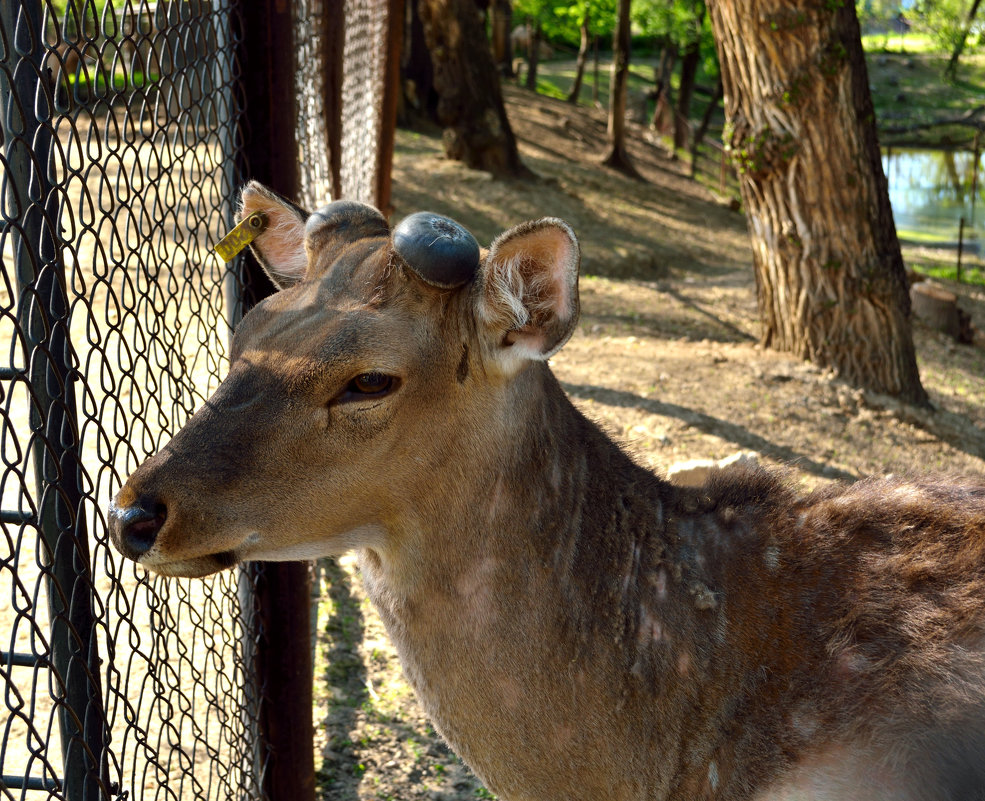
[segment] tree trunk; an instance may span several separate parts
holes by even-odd
[[[691,147],[691,169],[690,174],[693,179],[696,174],[696,168],[698,156],[698,150],[710,125],[711,119],[715,112],[719,103],[722,99],[724,90],[721,77],[719,77],[712,97],[707,107],[697,130],[692,140]]]
[[[686,148],[690,138],[690,108],[693,97],[696,76],[700,60],[700,45],[696,42],[689,45],[685,51],[681,63],[681,72],[676,111],[674,118],[674,133],[673,144],[675,150]]]
[[[491,21],[492,45],[494,61],[500,74],[506,77],[513,77],[512,61],[513,55],[510,35],[512,28],[512,6],[510,0],[493,0],[491,7]]]
[[[978,11],[981,0],[973,0],[972,4],[966,18],[966,22],[956,43],[948,63],[945,69],[945,77],[952,81],[956,79],[958,62],[964,50],[968,36]]]
[[[613,40],[613,61],[611,71],[609,108],[607,132],[608,136],[608,149],[603,159],[602,164],[633,175],[637,174],[629,159],[625,143],[625,117],[630,49],[630,0],[618,0],[616,25]]]
[[[437,112],[438,123],[445,127],[443,136],[445,152],[449,158],[462,161],[471,168],[485,170],[501,176],[526,176],[530,173],[520,160],[515,139],[507,117],[492,53],[473,0],[419,0],[419,12],[434,71],[434,85],[439,97]]]
[[[529,33],[527,58],[528,68],[525,85],[526,88],[532,91],[536,91],[537,87],[537,73],[539,61],[539,56],[541,36],[541,22],[538,20],[532,24],[528,20],[527,28]]]
[[[671,109],[671,77],[678,55],[678,50],[676,46],[668,42],[662,50],[659,66],[655,68],[655,105],[650,127],[662,134],[668,132],[671,128],[673,117],[673,113]]]
[[[404,38],[401,57],[402,88],[404,95],[404,110],[412,109],[433,122],[437,122],[437,93],[434,88],[434,71],[424,34],[419,12],[420,0],[409,0],[405,7],[405,21]],[[341,35],[342,26],[338,27]]]
[[[593,89],[592,102],[596,107],[600,106],[599,97],[599,56],[598,35],[593,36]]]
[[[585,70],[590,42],[590,34],[589,30],[590,18],[588,10],[586,10],[580,25],[580,44],[576,62],[576,75],[571,89],[566,97],[567,102],[576,104],[578,103]]]
[[[910,302],[881,159],[854,3],[805,5],[797,0],[717,0],[709,5],[722,68],[728,124],[725,144],[738,171],[753,245],[763,343],[835,369],[849,382],[921,405],[929,404],[917,371],[909,316]]]

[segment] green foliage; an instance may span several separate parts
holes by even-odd
[[[931,2],[925,1],[917,5],[921,27],[927,31],[941,51],[952,52],[964,35],[970,4],[969,0],[935,0]],[[979,43],[979,37],[973,34],[969,36],[965,44],[965,52],[972,52]]]
[[[48,0],[52,9],[60,19],[64,18],[67,12],[71,7],[73,14],[80,16],[84,16],[88,17],[93,16],[98,19],[101,15],[108,1],[109,0]],[[119,8],[123,6],[122,0],[119,0],[112,3],[114,7]]]
[[[562,3],[557,0],[516,0],[513,4],[513,22],[515,26],[525,24],[528,20],[533,24],[540,23],[543,37],[549,41],[563,44],[576,49],[580,41],[580,24],[587,10],[590,17],[590,29],[593,34],[605,37],[610,36],[614,28],[615,20],[616,0],[579,0],[573,3]]]
[[[898,14],[901,9],[899,0],[856,0],[856,11],[859,22],[863,30],[866,26],[876,24],[880,25]]]
[[[136,10],[140,7],[137,0],[82,0],[42,0],[48,30],[52,32],[57,29],[58,36],[69,41],[74,41],[80,37],[98,40],[104,37],[115,37],[119,35],[120,13],[129,8]]]
[[[704,74],[714,80],[719,72],[717,53],[709,16],[702,0],[634,0],[631,11],[633,27],[644,37],[653,40],[658,47],[671,46],[683,51],[696,44],[702,56]]]
[[[702,40],[705,26],[710,27],[703,2],[691,0],[638,0],[632,6],[631,14],[633,25],[646,36],[652,37],[663,43],[675,44],[682,49]]]
[[[863,33],[863,43],[868,51],[877,48],[881,37],[881,48],[921,52],[952,53],[964,35],[972,0],[922,0],[904,11],[897,0],[856,0],[856,10]],[[971,26],[965,45],[964,53],[973,53],[984,44],[981,24]],[[893,21],[902,13],[911,26],[908,32],[903,34],[896,30]]]

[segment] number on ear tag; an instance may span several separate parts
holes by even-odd
[[[265,215],[260,211],[250,214],[237,225],[222,239],[214,247],[215,252],[227,263],[231,261],[251,243],[265,228],[267,223]]]

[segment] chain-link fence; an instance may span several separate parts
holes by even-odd
[[[251,114],[267,115],[250,77],[262,68],[263,53],[244,59],[244,0],[1,0],[0,19],[0,533],[0,799],[262,799],[270,750],[261,730],[265,688],[257,684],[254,659],[265,637],[251,570],[192,581],[157,578],[121,558],[109,545],[105,523],[106,505],[129,473],[168,439],[212,392],[226,370],[228,337],[243,308],[245,274],[240,260],[225,266],[210,249],[230,227],[239,187],[250,174]],[[372,194],[354,192],[379,203],[380,175],[389,165],[380,154],[384,70],[358,109],[335,105],[345,70],[332,71],[327,46],[366,7],[387,18],[388,2],[332,2],[275,0],[291,13],[298,109],[284,109],[284,125],[292,119],[303,199],[312,204],[341,193],[343,120],[361,120],[362,164],[377,165]]]

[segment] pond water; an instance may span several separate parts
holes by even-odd
[[[883,151],[882,163],[889,183],[889,194],[898,233],[902,240],[953,245],[957,243],[960,218],[965,217],[965,248],[982,252],[985,241],[985,175],[983,154],[979,154],[977,168],[978,173],[977,190],[973,199],[972,189],[976,167],[973,153],[965,151],[931,150],[900,150]]]

